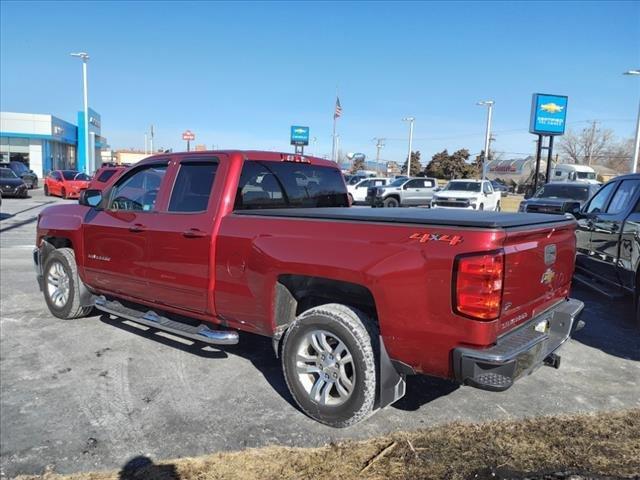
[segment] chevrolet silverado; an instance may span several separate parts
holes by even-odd
[[[38,281],[51,314],[63,319],[86,316],[94,309],[206,344],[222,345],[239,343],[238,330],[271,337],[292,396],[307,416],[337,428],[353,424],[404,396],[406,374],[436,375],[486,390],[506,390],[516,380],[543,365],[560,366],[556,352],[578,326],[583,304],[568,297],[574,266],[576,221],[562,216],[416,209],[388,210],[350,208],[345,183],[336,164],[319,158],[259,151],[213,151],[153,155],[130,168],[104,190],[85,190],[77,204],[52,205],[39,214],[34,258]]]

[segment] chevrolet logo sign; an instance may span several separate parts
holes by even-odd
[[[541,284],[551,285],[556,275],[556,273],[550,268],[543,273],[543,274],[540,281]]]

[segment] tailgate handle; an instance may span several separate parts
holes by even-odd
[[[135,233],[139,233],[144,231],[145,229],[145,227],[141,224],[134,224],[133,226],[129,227],[129,231]]]
[[[183,236],[187,238],[199,238],[207,236],[206,232],[204,232],[196,228],[192,228],[183,232]]]

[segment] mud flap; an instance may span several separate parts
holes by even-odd
[[[404,396],[406,392],[406,386],[405,377],[397,371],[386,350],[383,339],[380,335],[379,339],[380,353],[380,361],[379,370],[380,374],[379,383],[379,391],[377,403],[375,408],[381,409],[395,402]]]

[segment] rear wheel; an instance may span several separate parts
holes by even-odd
[[[391,208],[396,208],[400,206],[400,205],[399,201],[395,198],[394,197],[390,197],[390,198],[385,199],[383,203],[384,207]]]
[[[336,304],[327,304],[309,310],[300,315],[287,331],[283,340],[282,361],[285,380],[293,397],[303,412],[315,420],[333,427],[347,427],[365,419],[373,412],[376,389],[376,350],[378,334],[374,326],[364,314],[344,305]]]
[[[69,248],[61,248],[53,251],[49,254],[46,260],[43,271],[44,279],[44,297],[50,312],[55,316],[62,319],[71,319],[85,316],[93,309],[90,307],[82,307],[80,304],[80,289],[81,281],[78,274],[74,251]]]

